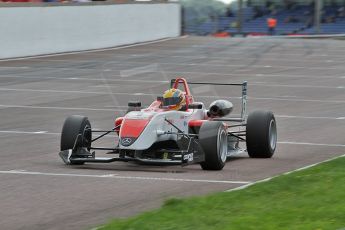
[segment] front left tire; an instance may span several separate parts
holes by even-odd
[[[203,170],[221,170],[225,165],[227,157],[228,146],[227,135],[227,130],[225,126],[222,122],[214,121],[208,121],[203,123],[200,129],[199,134],[199,144],[200,150],[198,151],[203,151],[205,157],[205,161],[200,163]]]

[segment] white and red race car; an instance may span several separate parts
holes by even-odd
[[[91,125],[87,117],[77,115],[69,116],[64,123],[61,136],[61,151],[59,155],[66,164],[70,165],[83,164],[87,162],[109,163],[115,161],[134,161],[152,164],[165,165],[184,165],[199,163],[204,170],[221,170],[225,165],[227,158],[247,151],[249,156],[255,158],[271,158],[276,148],[277,136],[277,131],[275,118],[272,112],[264,111],[255,111],[246,116],[247,88],[247,81],[240,84],[196,83],[187,82],[183,77],[171,80],[171,88],[181,88],[186,98],[186,106],[179,111],[166,109],[160,96],[148,108],[141,108],[141,102],[128,102],[129,110],[126,115],[115,119],[115,127],[110,130],[92,130]],[[240,117],[227,117],[233,109],[233,104],[226,100],[215,100],[207,109],[202,102],[195,102],[189,88],[188,84],[230,85],[229,86],[242,86],[242,108]],[[91,143],[111,133],[116,133],[119,140],[114,142],[114,146],[109,148],[95,147]],[[107,158],[95,156],[94,150],[102,150],[115,156]],[[246,148],[240,148],[240,142],[246,142]],[[102,133],[101,135],[93,139],[93,133]]]

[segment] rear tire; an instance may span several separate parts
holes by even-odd
[[[209,121],[203,123],[200,129],[199,134],[199,147],[200,145],[199,151],[203,151],[205,157],[205,161],[200,163],[203,170],[221,170],[224,166],[226,162],[227,156],[227,145],[228,147],[227,138],[227,130],[222,122],[213,121]]]
[[[246,143],[247,147],[248,155],[253,158],[271,158],[273,155],[276,148],[277,136],[276,120],[272,112],[266,111],[255,111],[248,115],[246,130]]]
[[[87,117],[77,115],[73,115],[68,117],[65,121],[62,129],[60,146],[60,150],[62,151],[70,149],[82,148],[86,148],[89,150],[91,147],[92,134],[91,129],[91,125]]]

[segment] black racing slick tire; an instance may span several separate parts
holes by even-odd
[[[255,111],[250,113],[247,120],[246,131],[246,142],[248,154],[251,158],[271,158],[275,152],[277,140],[277,130],[276,121],[273,113],[269,111]]]
[[[203,152],[205,156],[205,161],[200,163],[203,170],[221,170],[224,166],[226,162],[227,156],[227,149],[228,143],[227,130],[225,126],[222,122],[214,121],[208,121],[203,123],[200,129],[199,134],[199,151]]]
[[[70,149],[85,148],[90,149],[91,147],[92,134],[91,129],[91,125],[87,117],[77,115],[68,116],[64,123],[62,130],[61,136],[60,149],[62,151]]]

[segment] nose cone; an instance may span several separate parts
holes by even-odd
[[[129,146],[134,143],[137,138],[138,138],[145,128],[149,122],[151,120],[145,119],[124,119],[122,123],[119,135],[120,139],[120,144],[124,146]]]

